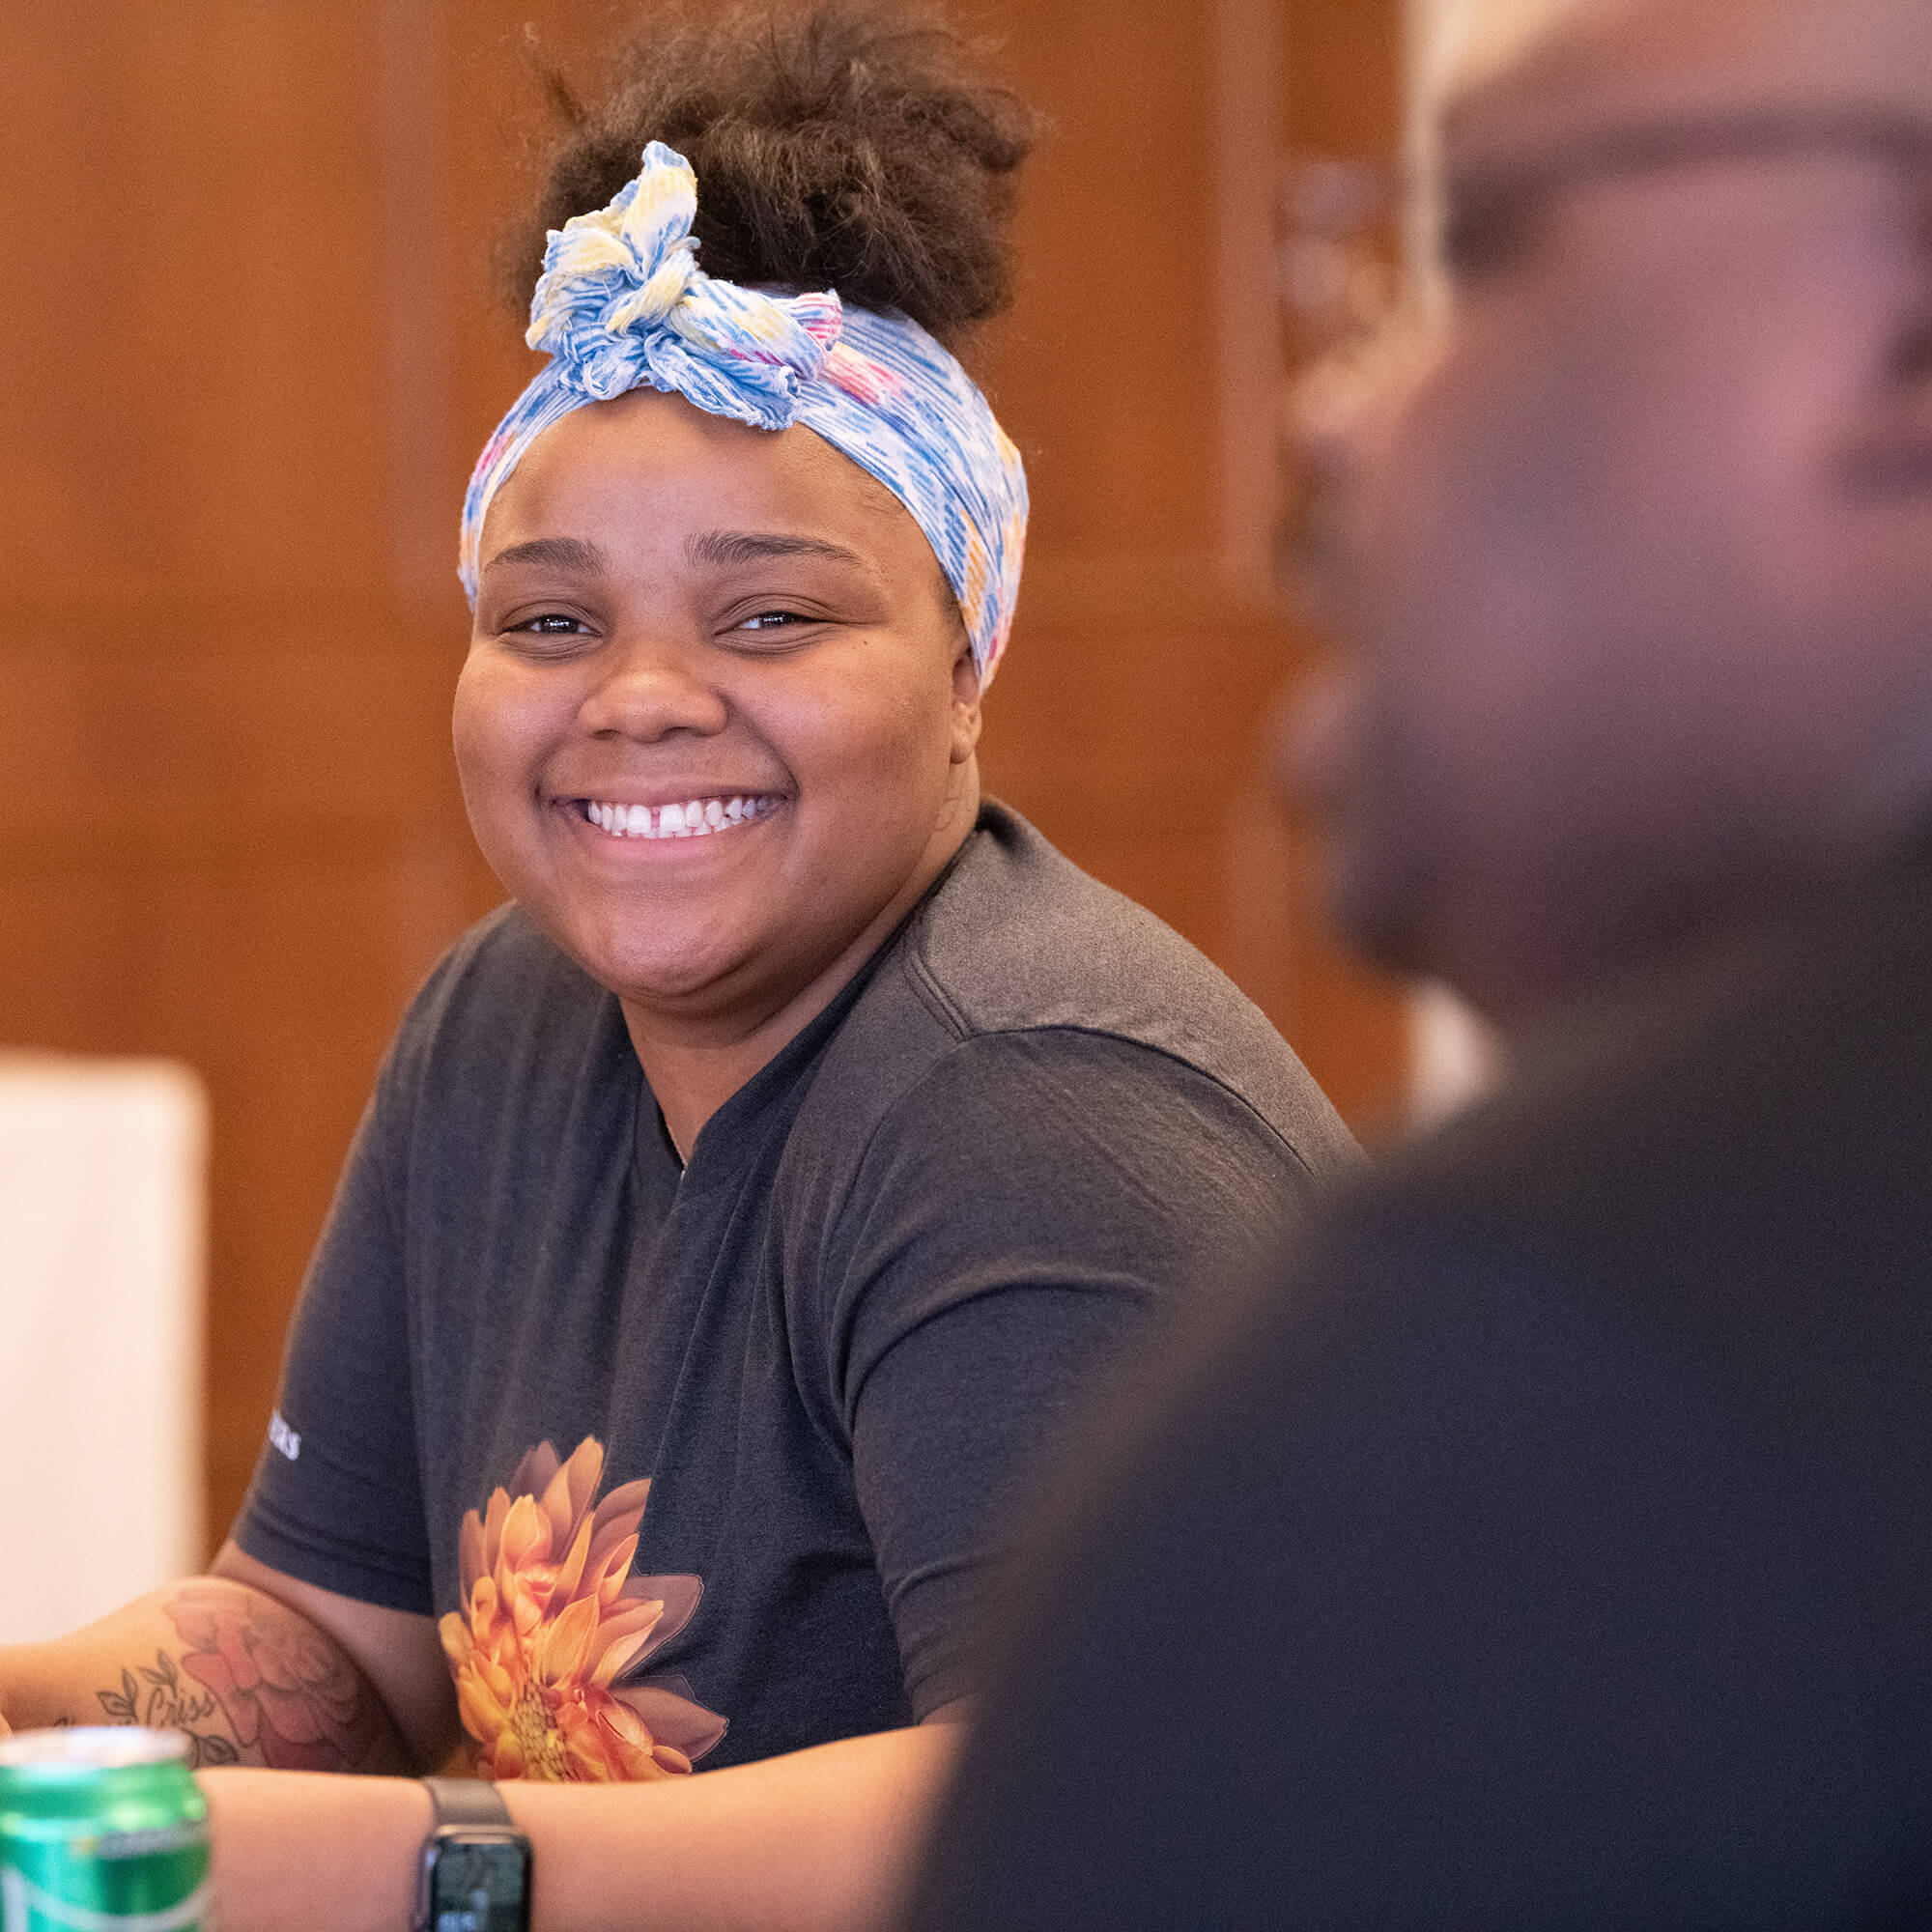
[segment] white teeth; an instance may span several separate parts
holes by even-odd
[[[583,809],[587,820],[613,836],[649,838],[701,837],[738,825],[752,823],[771,810],[777,802],[757,795],[734,795],[725,800],[715,796],[652,809],[646,806],[585,801]]]

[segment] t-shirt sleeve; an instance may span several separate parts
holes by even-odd
[[[386,1168],[393,1100],[387,1069],[358,1127],[301,1294],[288,1342],[276,1409],[233,1534],[244,1551],[290,1577],[373,1605],[424,1614],[433,1610],[429,1553],[417,1461],[403,1244]]]
[[[1114,1037],[1052,1029],[975,1037],[952,1049],[881,1122],[836,1227],[830,1277],[839,1283],[832,1372],[853,1455],[857,1494],[880,1566],[913,1711],[922,1718],[971,1690],[976,1608],[992,1568],[1026,1516],[1040,1470],[1094,1383],[1182,1298],[1247,1277],[1259,1249],[1309,1187],[1307,1173],[1277,1133],[1237,1096],[1185,1063]]]

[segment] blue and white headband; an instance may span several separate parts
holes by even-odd
[[[956,597],[982,687],[991,677],[1008,640],[1019,582],[1029,503],[1023,465],[984,398],[954,358],[918,325],[898,314],[843,309],[836,293],[774,296],[707,276],[696,262],[696,178],[683,156],[652,141],[639,175],[605,208],[551,232],[526,340],[552,357],[504,417],[478,459],[465,500],[459,576],[474,606],[482,527],[491,500],[538,435],[577,408],[645,386],[679,394],[708,412],[774,431],[803,423],[893,491],[926,536]]]

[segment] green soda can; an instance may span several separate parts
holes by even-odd
[[[213,1923],[206,1804],[187,1767],[188,1741],[182,1733],[118,1726],[63,1728],[21,1733],[0,1740],[0,1932],[202,1932]]]

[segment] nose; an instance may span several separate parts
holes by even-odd
[[[594,678],[580,706],[579,726],[588,735],[601,738],[619,737],[649,743],[682,732],[704,737],[722,732],[729,719],[729,704],[710,676],[697,647],[672,638],[640,633],[616,639],[596,655]]]

